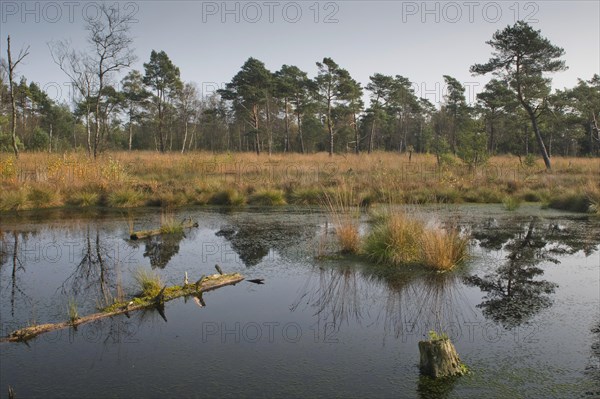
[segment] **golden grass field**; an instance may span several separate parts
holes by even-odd
[[[600,196],[600,160],[596,158],[553,158],[553,170],[547,173],[541,160],[527,166],[514,156],[493,156],[485,166],[471,169],[456,158],[438,166],[434,155],[413,154],[411,161],[406,154],[379,152],[371,154],[329,156],[324,153],[306,155],[296,154],[257,155],[249,153],[215,154],[210,153],[164,154],[153,152],[108,152],[94,160],[81,153],[52,154],[42,153],[22,153],[18,160],[8,154],[0,154],[0,212],[58,207],[130,207],[151,206],[174,207],[209,204],[239,206],[246,204],[269,205],[297,204],[304,205],[321,204],[324,193],[351,191],[358,205],[368,206],[373,203],[500,203],[539,202],[547,206],[577,211],[598,211]]]

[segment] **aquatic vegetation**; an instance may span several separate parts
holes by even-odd
[[[521,204],[521,200],[517,197],[513,196],[506,196],[502,202],[505,209],[509,211],[513,211],[519,208]]]
[[[360,211],[355,193],[352,188],[342,186],[337,189],[329,192],[325,191],[322,200],[322,206],[328,213],[328,217],[334,223],[336,238],[342,253],[358,253],[360,249],[360,237],[359,233]]]
[[[151,297],[157,296],[163,286],[163,283],[160,276],[156,272],[147,270],[143,268],[138,268],[134,274],[134,278],[138,286],[141,291],[140,296]]]
[[[446,230],[439,228],[424,229],[421,241],[422,259],[422,263],[429,268],[442,271],[451,269],[455,266],[463,262],[468,256],[468,239],[462,235],[456,229]]]
[[[254,205],[272,206],[279,205],[286,205],[285,195],[282,190],[266,189],[262,189],[249,196],[248,203]]]
[[[380,218],[373,228],[370,234],[366,237],[364,251],[368,257],[378,263],[386,264],[394,266],[419,265],[440,271],[448,270],[461,263],[468,255],[468,239],[455,229],[444,229],[440,227],[429,227],[422,221],[400,212],[392,212],[385,218]]]
[[[378,263],[383,263],[397,266],[402,265],[415,264],[421,261],[421,238],[424,232],[424,224],[420,221],[408,217],[403,213],[391,213],[385,217],[381,217],[365,240],[364,251],[367,256]]]
[[[68,302],[68,310],[69,320],[72,324],[76,322],[79,319],[78,308],[77,304],[74,298],[70,298]]]

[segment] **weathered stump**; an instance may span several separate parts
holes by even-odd
[[[434,378],[461,375],[466,374],[466,366],[461,362],[454,346],[447,337],[433,340],[421,341],[418,344],[420,355],[420,369],[422,374],[430,376]]]

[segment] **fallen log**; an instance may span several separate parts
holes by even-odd
[[[146,230],[134,232],[130,235],[130,240],[137,240],[146,238],[158,235],[165,234],[165,229],[159,228],[160,229]],[[188,219],[182,222],[180,226],[182,229],[198,227],[199,225],[198,223]]]
[[[71,327],[75,328],[82,324],[139,310],[161,306],[166,302],[183,296],[196,295],[228,285],[233,285],[244,280],[244,277],[238,273],[230,274],[216,274],[204,277],[196,284],[192,284],[181,286],[164,287],[158,295],[145,297],[137,297],[131,300],[114,304],[96,313],[65,322],[44,324],[27,327],[14,331],[5,337],[0,338],[0,342],[21,342],[26,341],[44,333]]]

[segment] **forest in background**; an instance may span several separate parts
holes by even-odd
[[[489,157],[497,154],[542,155],[549,170],[551,156],[599,156],[600,138],[597,121],[600,110],[600,75],[580,79],[575,87],[552,91],[550,74],[568,67],[559,59],[565,52],[522,21],[495,33],[489,42],[493,55],[487,63],[471,65],[470,70],[475,75],[491,74],[491,78],[472,104],[466,100],[464,85],[452,76],[443,75],[444,95],[439,105],[416,95],[411,78],[374,73],[365,86],[353,79],[348,70],[327,57],[316,63],[314,71],[303,71],[292,65],[283,65],[278,71],[269,71],[259,59],[249,58],[223,89],[203,95],[196,82],[182,82],[179,69],[164,51],[152,51],[142,71],[129,68],[137,60],[127,18],[104,5],[102,18],[87,23],[89,48],[73,49],[68,40],[49,43],[49,57],[63,70],[73,89],[73,101],[56,103],[39,85],[18,73],[18,64],[29,55],[26,45],[18,52],[8,46],[0,71],[0,151],[37,151],[60,152],[80,150],[93,157],[104,151],[130,150],[239,152],[298,153],[330,152],[335,153],[386,151],[435,154],[439,164],[448,156],[457,156],[470,166],[484,164]]]

